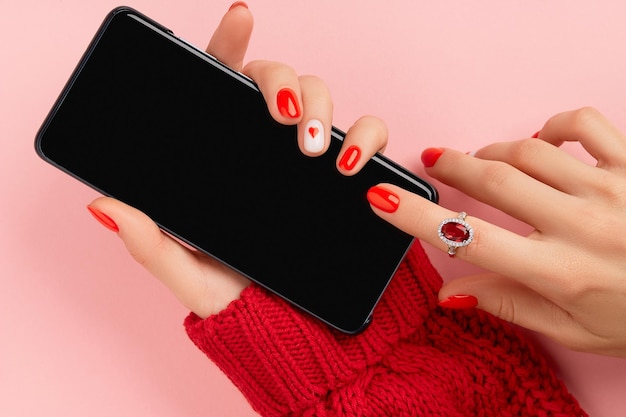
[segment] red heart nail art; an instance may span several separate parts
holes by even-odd
[[[318,134],[319,130],[317,127],[310,127],[308,130],[309,133],[312,138],[313,136],[313,138]]]

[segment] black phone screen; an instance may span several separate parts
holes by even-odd
[[[160,25],[130,8],[115,9],[106,19],[39,132],[36,142],[37,152],[49,162],[96,189],[144,211],[167,232],[236,269],[254,281],[342,331],[352,333],[361,330],[413,239],[373,215],[365,196],[369,187],[381,182],[392,182],[436,202],[436,192],[430,185],[381,156],[374,157],[358,175],[344,177],[334,168],[343,133],[334,129],[331,148],[324,156],[313,158],[302,155],[296,144],[296,128],[279,125],[269,115],[265,102],[253,82],[182,41]]]

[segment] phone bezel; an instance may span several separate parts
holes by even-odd
[[[103,194],[116,197],[109,192],[87,181],[79,175],[57,163],[46,155],[41,146],[42,139],[49,125],[58,110],[63,104],[65,97],[72,89],[73,84],[80,75],[83,67],[98,44],[101,37],[105,32],[110,22],[118,15],[125,14],[133,18],[144,25],[148,25],[179,46],[209,62],[220,70],[243,83],[258,93],[261,93],[255,83],[248,77],[228,67],[212,56],[174,35],[171,30],[131,8],[123,6],[115,9],[108,15],[93,39],[39,131],[35,143],[36,151],[40,157],[80,181]],[[437,202],[438,198],[436,189],[431,185],[382,155],[378,154],[372,158],[372,162],[378,164],[392,171],[397,175],[417,185],[430,201]],[[371,318],[371,312],[379,300],[375,300],[368,315],[364,315],[360,325],[349,328],[345,328],[298,303],[294,303],[300,308],[345,333],[358,333],[366,327]],[[203,249],[176,231],[163,225],[158,224],[163,230],[189,245],[212,256]],[[286,297],[274,288],[268,287],[253,277],[238,269],[236,265],[228,265],[232,268],[242,273],[266,288],[293,303],[293,300]],[[333,140],[342,143],[345,133],[333,126],[331,134]],[[410,245],[407,245],[404,256]],[[384,292],[384,287],[380,294]]]

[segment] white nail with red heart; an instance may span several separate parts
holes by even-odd
[[[304,131],[304,149],[308,152],[312,153],[316,153],[322,151],[324,144],[324,127],[321,121],[316,119],[312,119],[307,122]]]

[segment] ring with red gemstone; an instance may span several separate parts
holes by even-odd
[[[448,247],[448,255],[453,258],[456,253],[457,248],[466,246],[470,244],[474,237],[474,231],[471,225],[465,221],[467,214],[464,212],[460,212],[456,218],[448,218],[443,220],[438,227],[438,234],[440,238]]]

